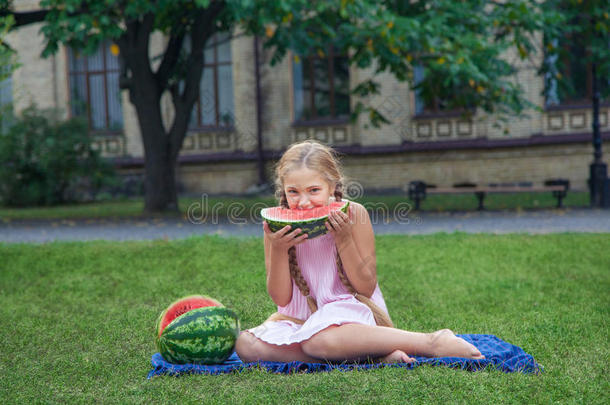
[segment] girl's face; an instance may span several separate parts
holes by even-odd
[[[309,209],[321,206],[329,205],[330,201],[330,196],[334,194],[334,189],[331,189],[331,185],[327,183],[319,173],[305,167],[298,169],[289,171],[284,178],[284,189],[288,203],[290,209]]]

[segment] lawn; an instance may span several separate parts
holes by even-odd
[[[449,327],[457,333],[490,333],[527,350],[546,370],[540,375],[507,374],[497,371],[470,372],[439,367],[422,366],[413,370],[397,369],[288,375],[275,375],[261,370],[218,376],[157,377],[146,381],[151,356],[155,351],[152,328],[160,311],[173,300],[183,295],[201,293],[215,297],[239,314],[243,329],[257,325],[276,309],[266,293],[262,238],[231,239],[209,235],[177,241],[56,243],[38,245],[0,244],[0,353],[0,403],[82,403],[99,402],[122,403],[270,403],[360,403],[413,402],[608,403],[609,383],[610,235],[604,234],[496,235],[454,233],[418,236],[384,235],[376,238],[379,283],[396,327],[417,331],[431,331]]]
[[[0,206],[0,221],[48,219],[109,218],[134,217],[143,216],[144,202],[142,198],[123,199],[75,204],[70,204],[48,207],[9,208]],[[261,207],[276,206],[277,202],[272,196],[258,197],[212,197],[204,196],[200,198],[188,197],[179,198],[179,214],[165,214],[170,216],[175,215],[186,216],[190,208],[195,215],[202,215],[225,217],[229,214],[235,217],[248,217],[250,212],[257,212]],[[485,200],[486,210],[532,210],[544,208],[554,208],[557,200],[549,193],[515,193],[513,194],[489,194]],[[430,195],[421,205],[421,210],[428,212],[453,211],[476,211],[478,204],[476,197],[470,193],[462,195]],[[403,195],[367,195],[354,199],[371,210],[383,209],[387,212],[393,212],[396,208],[404,210],[407,203],[414,208],[414,203]],[[569,192],[564,201],[564,206],[568,208],[587,207],[589,203],[589,192]]]

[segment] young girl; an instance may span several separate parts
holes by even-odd
[[[326,224],[328,232],[309,241],[306,234],[299,236],[300,229],[291,229],[287,226],[273,234],[267,223],[263,222],[267,291],[279,309],[261,325],[241,332],[236,344],[236,352],[243,362],[257,361],[350,362],[364,361],[409,363],[415,360],[410,355],[433,357],[453,356],[476,359],[485,358],[476,348],[447,329],[429,333],[411,332],[394,328],[377,281],[374,236],[369,214],[361,204],[350,202],[348,214],[332,211]],[[283,207],[293,209],[309,209],[328,205],[333,201],[341,201],[343,176],[333,150],[314,140],[294,144],[286,151],[276,166],[276,196]]]

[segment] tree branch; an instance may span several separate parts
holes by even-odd
[[[187,68],[183,91],[181,95],[178,88],[171,89],[172,97],[175,110],[175,116],[170,131],[171,156],[176,157],[180,149],[185,136],[193,106],[199,97],[200,82],[203,70],[204,60],[204,56],[203,49],[207,41],[216,32],[216,25],[213,23],[225,8],[225,1],[217,1],[211,3],[209,8],[201,11],[195,20],[191,34],[191,52],[186,62]]]
[[[184,33],[177,34],[179,35],[172,34],[168,42],[168,44],[164,53],[163,59],[155,75],[157,82],[160,84],[161,88],[166,88],[168,80],[178,61],[184,40]]]
[[[36,10],[32,11],[16,12],[5,10],[0,10],[0,17],[3,17],[11,15],[15,18],[15,24],[12,29],[22,26],[30,24],[44,21],[45,18],[49,11],[50,10]]]
[[[150,64],[148,45],[154,22],[154,15],[151,12],[140,19],[134,19],[126,22],[126,30],[116,41],[120,48],[120,59],[121,63],[120,84],[121,88],[129,89],[130,100],[135,104],[136,100],[136,93],[140,95],[144,93],[149,97],[160,97],[160,92],[158,86],[145,88],[136,86],[136,83],[152,83],[156,85]],[[151,79],[141,80],[146,77]]]
[[[138,32],[137,31],[138,36],[137,40],[145,44],[146,48],[148,48],[151,33],[154,27],[155,16],[152,12],[148,12],[144,17],[141,24],[140,24]],[[147,52],[148,54],[148,49]]]

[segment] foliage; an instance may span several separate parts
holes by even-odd
[[[43,55],[51,55],[63,44],[93,52],[105,37],[116,41],[122,63],[120,82],[122,88],[127,89],[138,114],[148,170],[155,167],[171,172],[181,148],[194,104],[198,98],[204,59],[203,47],[208,38],[217,33],[230,32],[234,35],[259,35],[273,54],[271,64],[278,63],[291,50],[296,58],[310,54],[325,55],[330,44],[339,52],[348,54],[352,65],[369,71],[370,75],[354,85],[352,93],[356,98],[351,118],[367,112],[369,121],[376,127],[389,120],[367,98],[379,93],[379,74],[385,72],[409,83],[427,105],[441,99],[448,109],[462,108],[468,116],[478,108],[505,122],[513,114],[524,114],[530,109],[540,109],[527,99],[517,76],[518,70],[532,64],[545,72],[550,68],[540,62],[540,33],[549,34],[560,31],[565,20],[554,1],[524,0],[499,1],[481,0],[378,1],[364,0],[334,0],[322,1],[300,0],[132,0],[43,0],[39,3],[46,13],[42,30],[47,40]],[[170,206],[177,207],[174,182],[164,182],[157,171],[147,174],[147,209],[161,210]],[[165,129],[160,114],[161,95],[170,92],[175,111],[173,122]],[[166,37],[166,47],[161,55],[149,55],[150,35],[161,31]],[[607,20],[599,1],[583,2],[595,4],[595,13],[605,16],[598,32],[607,33]],[[609,57],[607,50],[600,53],[601,65],[607,66]],[[422,79],[416,81],[414,72],[419,66],[424,70]],[[10,7],[10,0],[0,0],[6,10]],[[153,197],[170,194],[167,198],[154,201]]]
[[[271,63],[278,63],[290,49],[300,55],[326,53],[330,42],[339,50],[350,54],[351,63],[360,68],[373,68],[373,77],[358,84],[354,89],[354,94],[365,96],[378,93],[374,75],[386,71],[391,72],[400,80],[407,80],[426,102],[438,99],[447,101],[447,108],[467,108],[480,107],[488,113],[495,113],[502,117],[536,107],[524,97],[522,87],[514,79],[518,64],[531,58],[539,51],[537,33],[556,29],[563,20],[558,10],[533,0],[518,0],[507,2],[491,2],[487,0],[442,0],[409,2],[390,0],[375,2],[364,0],[342,0],[319,2],[300,0],[227,1],[223,2],[193,1],[134,1],[127,4],[121,1],[44,0],[41,4],[52,9],[43,31],[49,40],[45,53],[55,52],[59,41],[93,50],[103,37],[119,38],[125,30],[124,21],[151,13],[155,15],[155,28],[169,35],[191,30],[197,13],[210,8],[213,3],[224,3],[224,8],[215,21],[215,31],[225,31],[244,27],[247,33],[261,34],[266,40],[265,45],[275,51]],[[355,107],[355,114],[366,111],[375,125],[387,121],[378,111],[360,101]],[[415,83],[414,70],[418,65],[424,68],[423,80]],[[519,60],[507,60],[506,53],[511,49],[515,49]]]
[[[16,64],[15,61],[16,53],[9,47],[8,47],[4,40],[8,32],[14,24],[14,19],[11,15],[6,17],[0,17],[0,82],[4,81],[8,77],[9,77]]]
[[[552,88],[551,81],[557,81],[559,85],[558,89],[559,99],[568,98],[576,94],[582,93],[582,89],[575,89],[573,81],[562,73],[568,71],[568,64],[574,63],[575,51],[578,51],[578,65],[590,67],[595,62],[599,81],[599,90],[602,98],[610,97],[610,13],[607,1],[601,0],[584,1],[580,0],[549,0],[544,3],[546,8],[559,11],[560,20],[555,24],[545,28],[544,45],[545,58],[540,71],[546,78],[545,94],[548,98],[548,91]],[[572,76],[585,73],[585,77],[577,78],[586,82],[586,72],[573,72]]]
[[[536,35],[548,26],[554,26],[560,17],[555,10],[541,7],[538,1],[519,0],[507,2],[491,2],[486,0],[389,1],[377,2],[344,0],[331,2],[291,1],[269,1],[258,10],[260,18],[249,22],[252,30],[265,28],[268,46],[275,46],[276,52],[273,61],[277,62],[290,49],[302,54],[324,53],[329,42],[350,56],[351,63],[360,68],[371,68],[371,78],[364,80],[354,88],[354,94],[364,97],[378,93],[379,87],[376,77],[380,72],[390,72],[400,80],[408,81],[427,104],[435,100],[445,100],[448,109],[465,108],[467,116],[477,107],[504,120],[511,114],[520,114],[530,108],[538,108],[524,97],[523,89],[514,76],[522,63],[528,62],[538,51]],[[373,125],[388,121],[380,113],[362,102],[357,102],[355,113],[368,111]],[[416,82],[414,72],[415,67],[423,67],[423,80]],[[518,57],[512,60],[506,56],[512,49]]]
[[[5,39],[9,31],[14,27],[15,23],[14,17],[11,15],[4,15],[0,14],[0,83],[10,77],[12,73],[19,65],[17,61],[17,55],[14,49],[13,49],[6,43]],[[4,125],[6,121],[5,116],[10,109],[10,106],[0,105],[0,125]],[[9,5],[8,0],[0,0],[0,11]]]
[[[61,121],[56,111],[40,111],[34,106],[30,106],[22,112],[21,116],[14,119],[10,128],[0,135],[0,202],[7,206],[52,205],[76,200],[80,189],[85,188],[95,192],[105,185],[113,184],[114,172],[110,165],[102,159],[99,153],[93,147],[86,122],[78,118]]]

